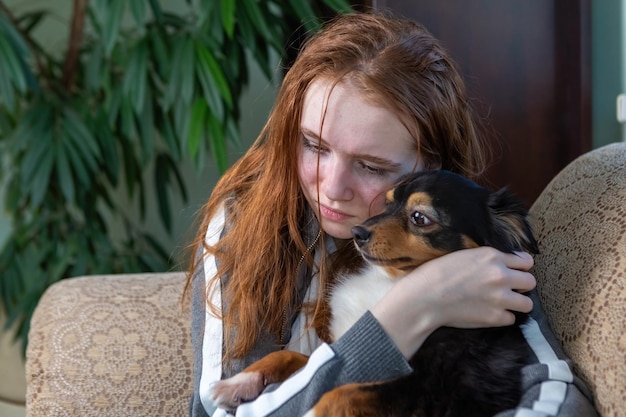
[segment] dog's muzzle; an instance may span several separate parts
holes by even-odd
[[[361,226],[356,226],[351,229],[351,232],[355,243],[360,247],[365,244],[368,243],[371,237],[372,233],[368,230]]]

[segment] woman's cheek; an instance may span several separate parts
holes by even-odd
[[[369,206],[370,208],[370,216],[372,216],[376,215],[380,213],[384,210],[385,206],[385,200],[384,193],[376,193],[372,198]]]
[[[312,158],[305,154],[300,156],[298,163],[299,164],[298,169],[300,180],[303,184],[309,185],[316,181],[317,173],[317,158]]]

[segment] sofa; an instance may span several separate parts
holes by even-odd
[[[152,273],[132,275],[88,276],[62,280],[49,288],[40,301],[32,319],[26,360],[27,386],[26,408],[28,417],[97,417],[186,416],[193,377],[189,308],[189,302],[181,298],[185,280],[184,273]],[[577,158],[553,179],[530,209],[531,222],[537,235],[541,253],[536,256],[533,271],[538,281],[538,291],[555,333],[574,363],[578,373],[591,389],[598,409],[603,417],[623,416],[626,409],[626,143],[615,143],[592,151]]]

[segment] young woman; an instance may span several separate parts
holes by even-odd
[[[236,416],[301,416],[327,391],[344,383],[382,380],[402,376],[410,371],[407,360],[436,328],[447,326],[470,328],[510,325],[515,320],[512,311],[534,312],[526,335],[537,357],[524,373],[524,398],[518,409],[502,415],[596,415],[586,395],[551,335],[536,299],[520,294],[534,289],[535,279],[528,271],[534,263],[528,253],[505,254],[486,247],[456,252],[424,264],[398,283],[338,341],[325,344],[315,332],[313,322],[321,316],[318,301],[325,295],[336,271],[354,259],[350,228],[382,210],[384,193],[406,172],[445,168],[476,179],[485,167],[484,148],[467,100],[464,84],[447,52],[420,24],[374,13],[342,16],[311,38],[284,79],[270,118],[254,145],[221,179],[203,210],[187,287],[193,292],[193,334],[196,370],[191,416],[224,416],[226,411],[214,407],[207,394],[213,382],[235,374],[273,350],[286,348],[313,355],[306,368],[297,378],[236,409]]]

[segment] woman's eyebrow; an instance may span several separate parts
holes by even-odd
[[[301,127],[301,131],[303,135],[307,136],[320,141],[323,142],[323,141],[319,135],[313,131],[307,128],[303,127]]]
[[[403,164],[396,162],[370,154],[353,154],[352,157],[359,159],[363,159],[378,165],[384,166],[389,169],[396,169],[401,167]],[[319,141],[320,145],[324,145],[327,143],[318,134],[311,130],[301,126],[301,131],[303,135],[311,138],[315,140]]]

